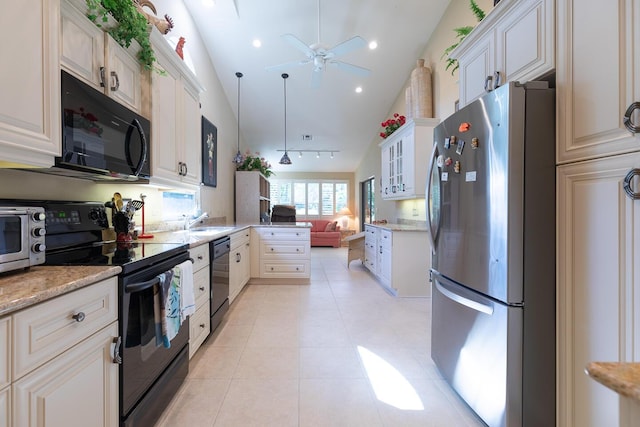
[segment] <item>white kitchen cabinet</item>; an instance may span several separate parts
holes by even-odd
[[[558,426],[635,426],[621,415],[626,411],[624,399],[615,392],[591,379],[584,373],[588,362],[640,362],[640,292],[640,280],[636,266],[640,265],[640,200],[632,200],[623,189],[625,178],[630,171],[640,167],[640,152],[565,165],[558,167],[557,187],[558,191],[558,273],[557,296],[558,354]],[[640,191],[640,182],[636,177],[630,186],[634,192]]]
[[[59,55],[60,0],[23,0],[19,1],[3,2],[2,9],[3,18],[0,27],[0,37],[3,41],[1,51],[3,64],[0,68],[0,151],[0,167],[48,167],[54,165],[54,158],[61,154],[60,84]]]
[[[237,296],[242,290],[245,284],[249,281],[251,273],[250,252],[250,228],[231,234],[230,252],[229,259],[230,264],[229,269],[229,302],[232,303]]]
[[[163,73],[153,72],[151,77],[152,129],[151,143],[152,163],[151,182],[157,184],[172,184],[200,185],[202,173],[201,118],[199,94],[204,90],[193,74],[157,30],[152,28],[151,39],[157,61],[156,65]]]
[[[363,263],[368,270],[372,273],[377,276],[378,274],[378,254],[379,228],[372,226],[368,224],[365,224],[365,254]]]
[[[537,79],[553,71],[555,67],[555,0],[502,0],[473,30],[451,54],[459,63],[460,107],[465,106],[489,90],[510,81],[524,82]]]
[[[54,427],[119,426],[118,395],[118,365],[113,362],[113,339],[119,333],[115,322],[75,346],[66,353],[54,359],[17,381],[13,385],[13,414],[15,425],[35,427],[44,425]]]
[[[262,214],[270,215],[271,211],[270,200],[270,184],[267,178],[258,171],[235,171],[235,223],[243,225],[261,223]]]
[[[391,135],[380,143],[382,164],[381,169],[381,184],[380,189],[382,198],[392,200],[410,199],[424,197],[428,157],[433,143],[433,128],[439,123],[439,119],[430,119],[416,118],[409,120]]]
[[[431,296],[431,287],[429,281],[429,272],[431,261],[431,253],[426,232],[407,229],[406,227],[393,225],[379,225],[365,224],[365,265],[383,287],[394,296],[407,297]]]
[[[11,425],[20,426],[117,426],[119,422],[118,395],[118,365],[115,361],[118,349],[117,298],[117,278],[114,277],[69,293],[17,312],[11,315],[11,358],[12,362]]]
[[[634,151],[640,147],[640,134],[633,135],[623,124],[623,117],[627,109],[635,102],[640,102],[640,2],[636,0],[613,2],[595,2],[587,0],[558,0],[558,62],[557,66],[558,130],[557,157],[558,164]],[[640,127],[640,109],[636,109],[632,116],[632,122]]]
[[[310,240],[310,227],[294,227],[272,226],[270,227],[252,227],[251,232],[251,281],[258,283],[274,283],[278,284],[285,283],[308,283],[310,276],[311,253]]]
[[[196,310],[194,314],[190,317],[189,356],[190,360],[210,333],[210,269],[209,246],[207,243],[190,249],[189,254],[193,261],[193,274],[194,294]]]
[[[87,6],[84,0],[62,0],[61,7],[61,41],[60,64],[62,68],[96,89],[115,99],[138,114],[141,110],[141,65],[136,57],[140,49],[135,41],[126,49],[118,44],[109,34],[86,17]]]

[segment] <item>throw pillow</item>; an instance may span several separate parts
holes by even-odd
[[[337,223],[337,221],[333,221],[335,222],[331,222],[327,223],[327,224],[324,231],[327,232],[329,232],[336,231]]]

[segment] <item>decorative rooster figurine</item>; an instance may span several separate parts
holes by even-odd
[[[148,22],[156,26],[156,27],[162,34],[166,34],[173,28],[174,24],[172,19],[166,14],[165,14],[163,19],[156,17],[157,13],[156,9],[152,2],[148,0],[133,0],[136,8],[143,16],[145,16]],[[148,14],[143,8],[145,6],[152,10],[154,15]]]
[[[183,48],[185,43],[185,38],[181,36],[179,39],[177,44],[175,50],[179,57],[184,60],[183,52]]]

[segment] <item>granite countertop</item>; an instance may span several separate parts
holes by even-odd
[[[616,392],[624,396],[635,400],[640,403],[640,363],[606,362],[590,362],[586,368],[586,372],[590,377]]]
[[[71,268],[67,266],[34,266],[26,270],[0,274],[0,316],[2,316],[74,290],[117,275],[121,272],[121,268],[117,266],[80,266]]]
[[[365,224],[372,226],[396,232],[397,231],[415,231],[424,232],[428,231],[427,226],[425,225],[413,225],[405,224],[387,223],[382,224]]]

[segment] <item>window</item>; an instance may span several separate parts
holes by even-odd
[[[270,179],[271,189],[271,205],[283,204],[284,205],[294,205],[296,209],[296,217],[335,217],[340,210],[348,205],[348,182],[335,180],[286,180]]]

